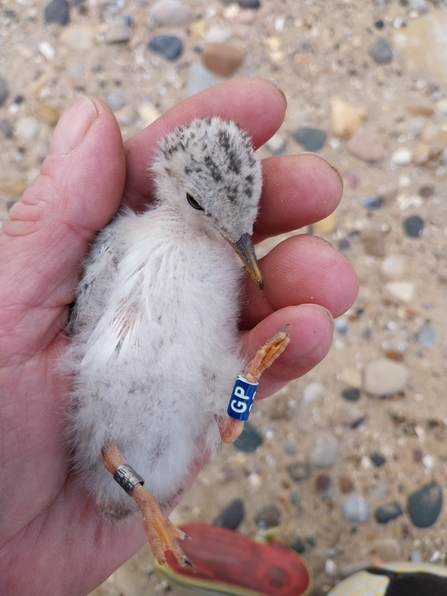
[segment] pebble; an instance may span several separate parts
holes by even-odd
[[[327,137],[326,132],[320,129],[308,127],[303,127],[298,129],[294,132],[294,136],[295,140],[307,150],[313,152],[317,151],[323,147],[325,143]]]
[[[387,282],[385,285],[386,290],[394,297],[402,301],[403,302],[408,303],[412,301],[414,297],[415,289],[414,283],[405,281],[395,281],[393,282]]]
[[[393,501],[393,502],[383,505],[377,508],[374,513],[376,521],[381,524],[384,524],[402,515],[403,511],[400,505],[397,501]]]
[[[14,128],[11,123],[6,120],[0,120],[0,134],[4,137],[8,139],[12,138],[14,134]]]
[[[330,99],[332,124],[332,131],[334,135],[341,137],[348,138],[363,124],[367,117],[367,111],[363,106],[359,106],[348,103],[339,98],[335,97]]]
[[[344,335],[347,333],[349,327],[347,321],[346,317],[341,316],[343,317],[336,318],[334,322],[335,329],[339,334]]]
[[[202,60],[206,67],[214,73],[225,78],[233,74],[239,69],[244,59],[244,53],[238,48],[229,44],[223,43],[213,43],[205,45],[202,55]]]
[[[130,126],[130,125],[134,124],[138,116],[138,114],[134,107],[130,105],[127,105],[119,111],[115,113],[116,118],[119,124],[126,126]]]
[[[386,562],[389,562],[401,560],[402,556],[401,548],[397,540],[390,538],[385,538],[374,541],[371,546],[371,550],[375,555],[379,557]]]
[[[248,420],[245,424],[243,431],[239,437],[234,443],[235,448],[240,451],[249,453],[255,451],[258,447],[262,445],[263,441],[262,435],[258,431]]]
[[[257,514],[254,519],[258,527],[265,529],[279,526],[281,519],[281,512],[279,508],[276,504],[269,504],[261,509]]]
[[[369,455],[370,459],[376,467],[380,467],[383,466],[386,462],[386,458],[378,452],[374,452]]]
[[[296,552],[299,554],[303,554],[306,550],[306,546],[304,540],[298,537],[296,538],[295,538],[291,541],[289,546]]]
[[[340,490],[343,494],[347,494],[353,491],[354,489],[354,484],[350,478],[346,476],[340,476],[338,481]]]
[[[105,94],[105,99],[110,108],[115,112],[119,110],[124,107],[127,103],[127,98],[125,94],[120,91],[113,91]]]
[[[57,23],[63,25],[67,25],[70,19],[70,13],[69,4],[67,0],[51,0],[46,6],[44,12],[45,21],[48,23]]]
[[[333,498],[335,494],[335,490],[333,480],[329,475],[325,474],[321,474],[316,477],[315,482],[315,489],[319,496],[324,500],[328,500]]]
[[[441,511],[443,499],[442,487],[435,481],[428,483],[409,495],[407,502],[407,511],[415,527],[424,528],[432,526],[436,521]]]
[[[390,255],[382,261],[381,267],[381,271],[384,276],[390,279],[394,279],[402,277],[406,271],[406,264],[407,262],[405,257],[401,255]]]
[[[360,397],[360,392],[358,388],[354,388],[350,387],[343,390],[342,395],[346,400],[351,401],[358,401]]]
[[[192,64],[189,70],[184,93],[184,97],[187,98],[196,94],[215,85],[218,81],[214,74],[201,64]]]
[[[287,143],[287,141],[285,137],[279,133],[276,133],[267,141],[266,146],[273,155],[279,155],[283,154]]]
[[[113,44],[126,43],[131,40],[132,32],[132,27],[123,18],[119,18],[110,23],[108,30],[106,31],[104,39],[107,44]]]
[[[425,223],[423,219],[417,215],[406,218],[403,222],[403,227],[405,232],[407,236],[415,238],[419,237],[422,235]]]
[[[93,46],[96,35],[94,29],[90,27],[79,25],[73,25],[63,30],[60,37],[60,41],[70,49],[75,52],[81,52],[91,50]]]
[[[172,61],[178,58],[183,53],[183,44],[180,38],[173,35],[159,35],[152,38],[148,43],[148,49],[162,56],[168,60]]]
[[[337,462],[339,454],[339,443],[336,437],[328,433],[316,437],[310,451],[309,457],[310,463],[316,467],[321,467],[328,468],[333,466]]]
[[[243,502],[239,497],[233,500],[222,510],[214,521],[214,525],[224,527],[229,529],[236,530],[240,524],[243,519],[245,513],[244,508]]]
[[[435,342],[435,332],[433,328],[427,325],[425,325],[418,330],[416,334],[417,341],[422,345],[429,348],[433,346]]]
[[[260,8],[260,0],[238,0],[238,3],[241,8],[252,9],[256,9]]]
[[[324,386],[321,383],[315,382],[307,384],[303,391],[303,401],[306,403],[314,403],[322,398],[325,392]]]
[[[145,127],[149,126],[151,124],[157,120],[161,115],[159,111],[156,107],[149,103],[145,103],[140,105],[138,109],[138,114],[142,120]]]
[[[368,127],[362,126],[354,133],[347,143],[348,150],[356,157],[367,163],[371,163],[379,161],[384,155],[384,147],[380,137],[375,131]]]
[[[368,196],[361,199],[361,202],[362,206],[368,209],[372,209],[375,210],[380,209],[383,205],[383,200],[381,197],[377,196]]]
[[[362,238],[364,248],[366,253],[369,255],[380,258],[382,258],[386,255],[385,238],[383,232],[379,229],[372,229],[365,233]]]
[[[32,117],[22,117],[17,121],[15,128],[15,133],[18,138],[24,141],[30,141],[34,140],[38,136],[41,126],[39,122],[36,118]]]
[[[427,5],[426,0],[408,0],[408,2],[409,8],[413,11],[417,12],[418,14],[422,14],[426,13],[428,9]]]
[[[334,212],[330,214],[330,215],[323,219],[313,224],[312,229],[313,233],[319,235],[330,235],[336,230],[337,226],[337,217]]]
[[[306,463],[297,461],[288,465],[286,469],[289,474],[293,480],[299,482],[309,477],[311,472],[310,466]]]
[[[358,175],[350,170],[343,170],[342,175],[343,179],[347,181],[349,188],[354,189],[358,187],[359,183],[359,179]]]
[[[357,523],[364,523],[369,519],[371,512],[370,504],[363,496],[356,494],[350,494],[345,500],[342,506],[342,512],[343,516],[348,522]]]
[[[368,394],[375,396],[384,396],[393,394],[402,391],[408,379],[409,373],[409,369],[402,363],[396,362],[384,358],[380,358],[369,362],[365,366],[363,383],[364,389]]]
[[[401,166],[408,165],[412,162],[413,156],[411,149],[402,147],[394,151],[391,156],[391,163]]]
[[[6,81],[3,77],[0,76],[0,106],[4,103],[9,95],[9,89],[8,85]]]
[[[48,104],[43,104],[36,107],[34,111],[34,115],[41,121],[51,126],[55,126],[60,118],[60,114],[59,110]]]
[[[179,0],[161,0],[152,5],[149,14],[149,25],[154,27],[165,26],[179,26],[189,21],[189,13],[186,7]]]
[[[432,198],[435,194],[435,189],[433,186],[427,185],[423,186],[419,189],[418,193],[421,197],[425,199]]]
[[[392,61],[394,53],[391,45],[386,38],[378,38],[371,46],[369,50],[369,54],[377,64],[388,64]]]

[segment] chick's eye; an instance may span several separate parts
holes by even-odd
[[[203,211],[204,210],[198,202],[188,193],[187,194],[187,200],[190,206],[197,210]]]

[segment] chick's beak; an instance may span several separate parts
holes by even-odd
[[[256,282],[260,289],[263,289],[264,285],[263,278],[259,268],[255,251],[250,235],[248,233],[244,233],[235,243],[231,242],[232,247],[241,259],[245,267],[249,273],[252,279]]]

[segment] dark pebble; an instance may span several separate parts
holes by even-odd
[[[0,120],[0,134],[4,137],[8,139],[12,138],[14,133],[14,129],[11,123],[10,123],[6,120]]]
[[[374,24],[375,27],[380,30],[381,29],[383,29],[385,25],[384,21],[380,19],[381,20],[376,21]]]
[[[253,425],[249,422],[245,422],[244,430],[239,437],[234,443],[234,447],[240,451],[247,452],[253,452],[263,443],[263,439],[261,435]]]
[[[381,506],[376,509],[374,514],[377,522],[381,524],[384,524],[398,517],[403,514],[403,510],[398,502],[395,501]]]
[[[306,550],[305,546],[305,542],[300,538],[294,538],[290,544],[290,547],[294,550],[299,554],[303,554]]]
[[[305,540],[306,544],[311,548],[315,548],[317,544],[317,542],[314,536],[307,536]]]
[[[428,483],[409,495],[407,502],[407,511],[415,527],[424,528],[432,526],[436,521],[441,511],[443,499],[442,488],[437,482],[433,481]]]
[[[351,401],[358,401],[360,397],[360,393],[359,389],[355,388],[348,388],[344,390],[343,389],[342,395],[346,400]]]
[[[238,0],[238,3],[241,8],[258,9],[260,6],[260,1],[258,0]]]
[[[381,197],[373,196],[370,196],[366,197],[361,200],[362,206],[368,209],[376,209],[374,210],[380,209],[383,205],[383,200]]]
[[[348,238],[346,236],[338,241],[338,250],[343,251],[347,250],[350,248],[351,244]]]
[[[121,16],[121,19],[124,25],[128,27],[133,27],[135,23],[134,22],[134,18],[131,16],[133,15],[125,14]]]
[[[421,236],[424,228],[424,221],[420,216],[414,215],[416,216],[411,216],[405,219],[403,223],[404,230],[407,236],[416,238]]]
[[[24,96],[21,94],[19,94],[14,98],[13,103],[17,105],[21,105],[25,100]]]
[[[352,492],[354,489],[354,484],[350,477],[344,476],[340,476],[339,479],[339,487],[342,493],[345,494]]]
[[[376,63],[381,64],[387,64],[391,62],[393,58],[393,50],[391,45],[386,38],[378,38],[372,45],[369,50],[369,53]]]
[[[419,449],[414,449],[413,452],[413,461],[417,463],[421,463],[423,459],[424,455],[423,451]]]
[[[376,467],[380,467],[384,465],[386,462],[386,458],[379,453],[378,452],[374,452],[369,455],[370,459]]]
[[[332,499],[335,493],[334,484],[332,479],[329,475],[325,474],[321,474],[316,477],[315,483],[315,489],[318,494],[322,499],[327,500]]]
[[[67,0],[51,0],[46,6],[44,11],[45,21],[48,23],[58,23],[62,25],[68,24],[70,17],[69,8],[69,4]]]
[[[218,516],[214,521],[214,525],[224,527],[229,529],[236,530],[242,520],[244,516],[244,506],[242,500],[237,498],[232,501],[222,510]]]
[[[0,76],[0,106],[4,103],[9,95],[9,89],[8,85],[6,81],[3,77]]]
[[[287,466],[287,470],[292,479],[298,482],[303,480],[309,477],[310,473],[310,466],[306,463],[297,461]]]
[[[4,16],[7,18],[11,19],[15,19],[17,18],[17,14],[14,10],[10,9],[5,9],[4,12]]]
[[[352,421],[349,425],[351,429],[355,429],[365,422],[366,418],[366,416],[360,416]]]
[[[182,53],[183,49],[183,44],[180,38],[176,36],[170,35],[159,35],[154,37],[150,40],[148,44],[148,48],[152,51],[163,56],[165,58],[172,61],[179,57]]]
[[[435,190],[433,186],[424,186],[419,189],[419,195],[423,198],[430,198],[434,196],[435,192]]]
[[[302,127],[295,131],[294,136],[297,142],[303,146],[307,151],[317,151],[322,148],[325,143],[327,137],[326,132],[320,129],[306,127]]]
[[[259,527],[263,529],[275,527],[279,525],[281,520],[281,512],[277,505],[271,504],[262,508],[255,517],[255,522]]]

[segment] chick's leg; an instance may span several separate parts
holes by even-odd
[[[171,551],[174,555],[181,566],[187,565],[193,565],[183,552],[177,541],[179,539],[184,539],[189,537],[177,527],[163,514],[157,501],[143,486],[141,480],[138,484],[138,477],[137,482],[132,488],[126,487],[125,489],[135,501],[142,514],[144,526],[151,548],[155,557],[160,564],[166,564],[164,552]],[[119,451],[115,442],[111,441],[101,452],[102,460],[106,469],[117,479],[117,475],[129,469],[125,460]],[[124,488],[122,481],[116,481]]]
[[[286,331],[287,326],[285,326],[274,336],[258,349],[256,355],[247,366],[243,374],[246,380],[251,383],[258,382],[261,375],[282,353],[290,342],[290,338]],[[222,440],[226,443],[232,443],[239,437],[243,430],[244,426],[244,421],[233,418],[229,416],[219,418],[219,429]]]

